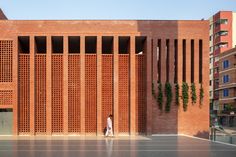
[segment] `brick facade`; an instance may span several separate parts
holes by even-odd
[[[127,134],[131,135],[142,134],[184,134],[207,137],[209,124],[208,87],[209,80],[208,71],[208,62],[209,25],[207,21],[120,21],[16,21],[0,21],[0,37],[1,67],[13,67],[11,68],[1,68],[0,95],[12,99],[9,104],[0,104],[0,108],[8,107],[13,108],[14,116],[14,134],[28,134],[33,135],[42,134],[53,135],[58,134],[101,135],[106,123],[106,118],[109,114],[113,114],[114,131],[116,135]],[[196,104],[191,104],[191,92],[189,88],[189,100],[187,112],[183,111],[181,96],[182,82],[186,82],[190,85],[195,82],[197,98]],[[172,85],[172,100],[170,113],[165,112],[166,97],[164,89],[166,81]],[[155,99],[152,94],[153,89],[158,95],[158,82],[163,84],[163,111],[159,110]],[[180,89],[180,106],[175,105],[175,86],[178,82]],[[201,83],[204,89],[204,103],[200,106],[199,91]],[[11,91],[12,96],[3,92]],[[76,37],[70,42],[71,37]]]

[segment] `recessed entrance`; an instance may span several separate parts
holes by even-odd
[[[0,109],[0,135],[12,135],[13,118],[13,113],[12,111],[14,110],[10,109]]]

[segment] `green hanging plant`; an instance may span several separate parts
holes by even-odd
[[[191,95],[192,103],[195,104],[197,99],[196,90],[196,88],[195,83],[192,83],[191,86]]]
[[[180,103],[179,102],[179,84],[176,84],[175,87],[175,100],[177,106],[178,104],[178,107]]]
[[[182,92],[183,106],[184,111],[187,111],[188,100],[189,98],[188,92],[189,88],[188,84],[185,82],[183,82],[182,87]]]
[[[165,85],[165,94],[167,98],[165,109],[166,112],[170,112],[171,105],[172,99],[172,88],[170,83],[168,81]]]
[[[204,96],[204,90],[202,86],[202,85],[201,83],[200,90],[200,105],[202,105]]]
[[[162,110],[163,98],[162,88],[162,84],[160,82],[158,85],[158,94],[157,99],[158,105],[160,110]]]
[[[152,94],[155,99],[156,99],[155,90],[154,85],[154,81],[152,84]]]

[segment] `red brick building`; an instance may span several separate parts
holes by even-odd
[[[147,20],[40,20],[27,21],[23,20],[1,20],[0,25],[0,95],[2,99],[0,106],[2,112],[12,112],[12,124],[6,119],[13,127],[12,134],[17,135],[27,134],[32,135],[51,135],[60,134],[69,135],[73,134],[86,135],[101,135],[106,124],[106,119],[109,114],[113,114],[114,133],[118,135],[127,134],[131,135],[142,134],[184,134],[207,137],[209,124],[209,109],[208,86],[209,82],[208,65],[209,57],[208,53],[209,39],[209,21],[169,21]],[[181,87],[182,82],[195,83],[196,87],[197,100],[195,104],[191,104],[191,90],[189,90],[189,99],[187,111],[183,111]],[[170,112],[165,112],[166,97],[164,87],[166,81],[172,85],[172,99]],[[162,82],[163,86],[163,111],[159,110],[153,94],[158,94],[158,82]],[[180,106],[175,105],[175,83],[180,85]],[[200,106],[199,92],[201,83],[204,90],[203,104]]]

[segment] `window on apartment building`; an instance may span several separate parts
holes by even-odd
[[[215,23],[215,25],[216,27],[222,24],[228,24],[228,19],[218,19]]]
[[[220,31],[215,34],[215,38],[219,36],[227,36],[228,35],[228,31],[224,30],[223,30],[221,31]]]
[[[229,82],[229,75],[224,75],[223,78],[223,83],[225,83]]]
[[[225,69],[229,67],[229,61],[228,60],[224,60],[223,63],[223,69]]]
[[[229,90],[228,89],[224,89],[223,92],[223,97],[225,97],[229,96]]]
[[[210,86],[212,86],[212,80],[210,80],[209,83]]]
[[[219,49],[220,48],[227,48],[228,46],[228,42],[221,42],[215,45],[215,50]]]

